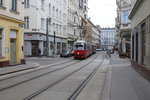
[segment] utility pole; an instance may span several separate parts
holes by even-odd
[[[55,41],[55,30],[54,33],[54,51],[53,52],[55,58],[55,50],[56,46]]]
[[[50,56],[49,55],[49,26],[51,22],[51,18],[46,18],[46,57]]]

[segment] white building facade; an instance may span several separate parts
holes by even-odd
[[[88,0],[68,0],[68,31],[67,29],[68,35],[68,39],[67,37],[68,43],[68,48],[69,50],[73,50],[74,46],[74,43],[78,40],[86,40],[85,37],[86,39],[87,31],[87,18],[88,8],[87,10],[88,6]]]
[[[119,54],[121,55],[125,55],[123,54],[128,55],[130,54],[130,50],[131,36],[130,38],[131,32],[131,22],[128,18],[132,8],[133,7],[132,4],[135,0],[116,0],[117,7],[117,11],[116,26],[116,31],[119,36],[118,35],[119,39],[118,42],[119,44],[118,46],[119,50]]]
[[[113,28],[102,28],[101,31],[101,48],[104,50],[113,49],[115,45],[115,29]]]
[[[38,49],[41,49],[41,55],[45,55],[50,56],[54,54],[58,54],[64,50],[68,49],[67,48],[67,29],[68,13],[67,15],[68,7],[68,0],[26,0],[24,1],[25,13],[24,17],[25,27],[24,25],[25,31],[25,38],[24,36],[25,42],[25,55],[28,56],[37,56],[38,54]]]
[[[80,23],[79,7],[79,0],[68,0],[68,28],[67,32],[68,38],[67,36],[68,44],[68,48],[69,50],[73,50],[74,46],[74,42],[79,39],[80,31],[79,27]]]

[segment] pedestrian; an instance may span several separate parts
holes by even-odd
[[[38,57],[41,57],[41,49],[39,47],[38,52]]]

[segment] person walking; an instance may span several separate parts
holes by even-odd
[[[38,52],[38,58],[41,57],[41,49],[39,47]]]

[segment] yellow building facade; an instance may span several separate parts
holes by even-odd
[[[4,67],[6,66],[20,64],[25,63],[24,56],[24,51],[23,53],[24,45],[24,34],[23,25],[24,23],[22,15],[23,16],[22,12],[23,5],[20,5],[14,9],[12,6],[11,10],[7,3],[7,0],[3,2],[3,5],[1,2],[0,9],[0,67]],[[16,2],[18,1],[14,2],[19,4],[21,2]]]
[[[2,32],[1,37],[1,48],[0,65],[1,67],[10,65],[24,63],[23,45],[23,39],[24,41],[23,34],[23,27],[22,29],[21,24],[23,24],[23,22],[15,19],[12,19],[8,17],[0,15],[0,24],[1,34]]]

